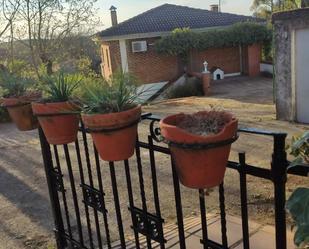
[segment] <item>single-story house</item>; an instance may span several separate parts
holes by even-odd
[[[162,37],[170,34],[175,28],[189,28],[193,31],[198,32],[204,32],[210,29],[227,27],[239,22],[252,21],[259,21],[253,17],[219,12],[218,6],[213,5],[210,10],[199,9],[169,4],[165,4],[149,10],[123,22],[118,24],[116,8],[114,6],[110,7],[112,23],[112,27],[97,34],[101,41],[102,73],[104,77],[108,77],[117,70],[127,71],[133,74],[143,83],[153,83],[172,80],[178,77],[182,72],[180,65],[179,60],[176,56],[164,55],[156,53],[154,45],[156,41]],[[209,49],[204,51],[191,51],[189,61],[189,70],[199,72],[203,71],[203,63],[206,59],[210,68],[215,66],[220,68],[225,72],[225,77],[235,75],[246,74],[251,76],[255,76],[260,73],[260,60],[261,48],[258,44],[253,46]]]

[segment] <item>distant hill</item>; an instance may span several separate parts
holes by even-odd
[[[67,57],[67,59],[74,59],[79,58],[85,56],[89,57],[93,61],[100,60],[99,48],[92,39],[88,36],[77,36],[79,37],[69,38],[63,41],[61,48],[56,51],[51,51],[51,53],[56,54],[60,57]],[[29,40],[25,40],[20,41],[16,41],[13,43],[14,49],[14,54],[15,58],[23,60],[28,61],[30,60],[29,55],[29,49],[27,45]],[[6,59],[9,54],[10,48],[10,43],[6,42],[2,42],[0,45],[0,61]],[[59,58],[60,60],[65,59],[65,58]]]

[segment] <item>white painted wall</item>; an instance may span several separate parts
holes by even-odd
[[[296,102],[295,100],[296,114],[296,118],[298,122],[309,123],[309,29],[301,29],[295,31],[295,39],[294,62],[294,69],[292,69],[292,72],[295,72],[294,78],[295,82],[295,94]]]
[[[126,45],[126,40],[119,40],[120,51],[121,61],[122,68],[123,72],[127,72],[129,71],[128,64],[127,50]]]

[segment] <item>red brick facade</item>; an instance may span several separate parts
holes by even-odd
[[[242,49],[243,57],[241,61],[239,47],[211,49],[200,52],[195,50],[191,51],[189,60],[188,69],[193,72],[199,72],[203,71],[203,63],[206,59],[209,64],[208,68],[215,66],[222,68],[226,74],[235,73],[239,73],[242,71],[250,76],[257,76],[259,73],[259,68],[261,49],[260,45],[255,45]],[[147,41],[147,52],[132,53],[132,40],[127,40],[126,45],[128,65],[128,69],[130,73],[136,76],[141,83],[151,83],[174,80],[181,73],[182,69],[180,65],[179,60],[176,56],[159,55],[155,51],[154,45],[157,38],[152,38],[148,39],[138,39]],[[109,42],[103,42],[101,47],[102,59],[102,72],[105,77],[109,77],[114,72],[121,67],[121,61],[119,41],[111,41]]]
[[[153,83],[171,80],[178,76],[178,61],[177,57],[173,56],[163,55],[158,55],[155,51],[154,46],[156,39],[147,39],[148,48],[147,52],[133,53],[132,51],[131,44],[133,40],[129,40],[126,42],[127,50],[128,62],[129,72],[136,76],[141,82],[146,83]]]
[[[240,63],[240,52],[238,47],[232,47],[230,48],[218,48],[210,49],[203,51],[199,51],[195,50],[191,51],[189,66],[189,70],[195,72],[200,72],[204,70],[203,64],[205,60],[208,62],[208,70],[215,66],[220,68],[227,74],[232,73],[236,73],[241,72]]]

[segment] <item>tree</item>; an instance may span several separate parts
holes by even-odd
[[[95,9],[93,4],[98,0],[23,0],[18,13],[20,18],[19,23],[23,30],[28,32],[20,34],[21,38],[27,36],[27,44],[29,48],[33,65],[38,76],[40,75],[39,68],[39,64],[43,63],[46,74],[51,74],[53,71],[53,64],[57,57],[64,54],[60,54],[61,49],[64,42],[72,39],[82,34],[89,34],[95,26],[97,20],[94,13]]]
[[[254,12],[253,15],[257,17],[268,19],[269,19],[272,13],[273,9],[273,0],[254,0],[251,6],[250,10]]]
[[[250,9],[254,12],[253,15],[257,17],[264,18],[268,20],[270,20],[271,16],[274,11],[278,11],[289,10],[299,8],[301,7],[301,0],[254,0],[252,4]]]
[[[0,8],[1,8],[0,23],[0,39],[3,37],[6,32],[12,28],[12,25],[20,6],[20,0],[2,0]]]

